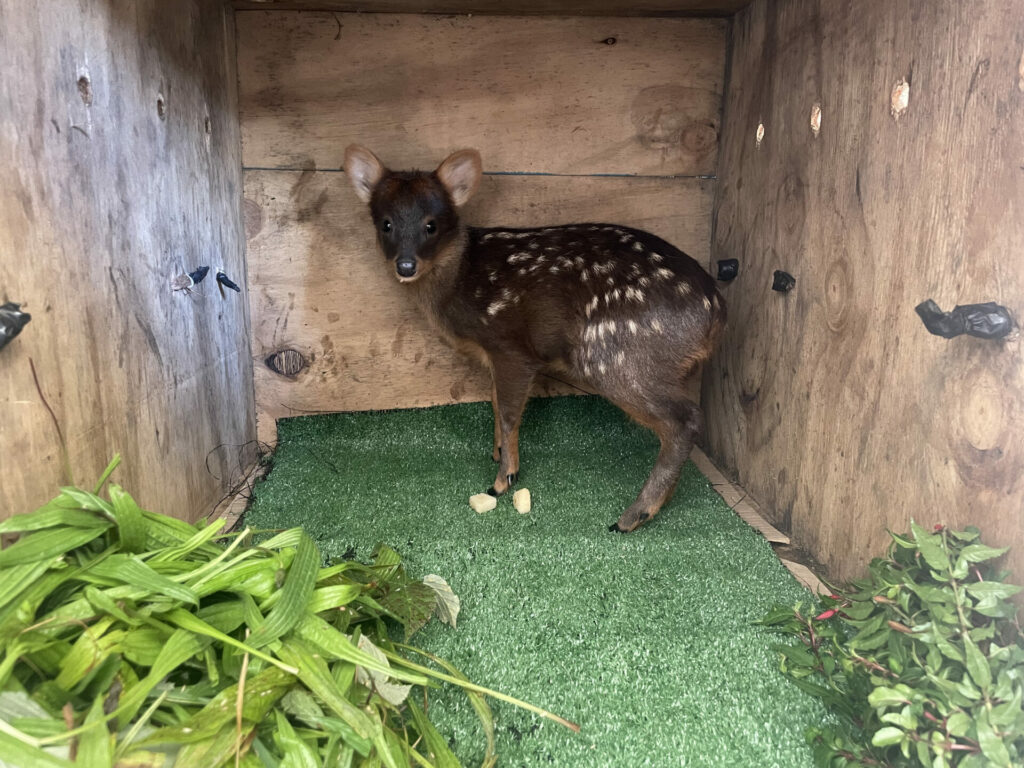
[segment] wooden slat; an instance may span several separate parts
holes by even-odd
[[[442,345],[378,256],[366,206],[358,201],[344,174],[326,172],[246,171],[245,184],[249,280],[254,289],[251,295],[259,439],[274,442],[276,418],[313,412],[394,408],[489,399],[490,387],[484,372]],[[524,226],[585,220],[610,220],[655,231],[706,263],[712,191],[711,183],[700,180],[487,176],[464,216],[472,224]],[[297,351],[309,365],[291,378],[274,372],[265,362],[272,354],[287,349]]]
[[[1020,5],[990,0],[966,3],[864,3],[851,0],[759,0],[735,19],[713,257],[740,259],[740,276],[724,289],[731,317],[721,352],[706,373],[704,391],[711,451],[792,535],[796,544],[809,551],[840,579],[859,576],[887,544],[886,528],[906,531],[911,517],[924,526],[977,524],[991,543],[1014,547],[1007,561],[1019,583],[1024,574],[1024,351],[1019,333],[1001,343],[963,337],[947,341],[927,333],[913,307],[931,296],[942,306],[993,300],[1024,318],[1024,104]],[[891,89],[904,77],[911,85],[908,108],[897,121],[891,113]],[[796,290],[784,296],[769,289],[775,269],[792,272]],[[811,132],[810,114],[815,101],[823,108],[820,135]],[[766,129],[759,150],[754,135],[760,120]]]
[[[513,0],[509,3],[492,0],[235,0],[232,5],[238,9],[274,9],[355,12],[503,15],[588,16],[688,16],[692,15],[729,16],[749,4],[751,0],[645,0],[641,3],[628,3],[617,0],[574,0],[567,2],[556,0]]]
[[[690,458],[700,471],[708,480],[712,487],[741,519],[760,533],[770,543],[789,544],[790,538],[766,520],[756,502],[749,496],[745,490],[728,480],[700,448],[694,447]]]
[[[708,175],[715,174],[727,22],[701,19],[549,18],[262,12],[238,13],[240,88],[244,164],[249,167],[338,169],[345,146],[355,141],[372,146],[393,168],[440,162],[451,150],[470,145],[482,151],[487,171],[579,174]]]
[[[173,276],[203,264],[222,267],[244,286],[234,42],[231,16],[219,1],[86,3],[64,0],[41,4],[0,0],[0,71],[10,74],[0,80],[0,295],[23,304],[33,318],[20,336],[0,352],[0,517],[29,510],[51,497],[64,478],[56,430],[37,392],[28,362],[34,361],[40,384],[65,434],[76,481],[90,486],[116,451],[125,457],[116,479],[148,507],[184,517],[200,515],[222,495],[234,452],[214,452],[207,470],[206,455],[220,444],[241,445],[255,436],[245,293],[219,296],[211,274],[195,297],[170,291]],[[161,95],[166,113],[157,114]]]

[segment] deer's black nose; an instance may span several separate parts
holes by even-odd
[[[415,274],[417,265],[415,260],[410,258],[401,258],[396,263],[396,272],[402,277],[411,277]]]

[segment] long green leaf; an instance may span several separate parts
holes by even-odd
[[[262,647],[291,631],[307,612],[320,564],[320,553],[310,537],[303,532],[300,538],[295,555],[280,593],[280,599],[269,612],[263,625],[250,636],[249,643],[254,648]]]
[[[298,676],[305,686],[322,700],[326,706],[347,723],[361,738],[373,740],[377,733],[373,723],[363,710],[359,709],[350,702],[339,688],[322,658],[315,656],[300,642],[294,639],[285,639],[277,653],[281,658],[298,669]]]
[[[92,566],[88,571],[92,575],[109,580],[115,584],[120,583],[134,586],[152,593],[162,595],[198,606],[199,602],[198,596],[189,588],[173,581],[155,570],[135,556],[129,555],[114,555]]]
[[[17,768],[74,768],[74,764],[67,760],[50,754],[35,746],[30,745],[8,733],[0,721],[0,755],[13,757],[17,756]]]
[[[85,725],[94,726],[84,733],[79,741],[76,763],[81,766],[92,767],[108,766],[112,764],[113,758],[113,736],[104,725],[103,697],[99,696],[93,703],[85,720]]]
[[[91,528],[72,528],[68,527],[52,528],[25,536],[6,549],[0,550],[0,568],[24,564],[51,560],[98,538],[109,528],[111,524],[107,523],[101,527]]]
[[[271,656],[216,629],[189,612],[179,608],[167,613],[166,618],[184,630],[211,638],[221,643],[230,645],[270,663],[293,675],[297,674],[296,668],[280,661]]]
[[[144,551],[147,543],[147,533],[149,526],[144,518],[143,513],[132,497],[116,484],[112,484],[108,491],[112,504],[120,541],[123,549],[128,552],[137,553]]]
[[[461,763],[449,747],[447,743],[414,700],[410,697],[405,704],[412,717],[417,730],[423,738],[434,764],[438,768],[462,768]]]

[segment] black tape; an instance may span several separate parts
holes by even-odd
[[[738,260],[734,258],[728,259],[718,260],[717,264],[718,268],[717,279],[723,282],[729,282],[736,278],[738,274]]]
[[[216,275],[216,279],[218,283],[229,289],[240,292],[239,286],[232,281],[224,272],[218,271]]]
[[[194,284],[199,284],[206,277],[210,269],[210,266],[200,266],[194,271],[188,274]]]
[[[1010,333],[1014,327],[1013,319],[1006,308],[993,302],[957,306],[950,312],[943,312],[933,300],[929,299],[914,307],[930,333],[949,339],[964,334],[983,339],[996,339],[1004,337]]]
[[[21,332],[24,327],[31,319],[31,315],[20,311],[20,305],[12,302],[8,302],[0,306],[0,350]]]
[[[795,287],[796,279],[788,273],[780,270],[775,270],[773,277],[772,290],[780,292],[789,292]]]

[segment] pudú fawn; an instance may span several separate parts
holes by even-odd
[[[661,447],[655,466],[635,501],[610,528],[629,532],[651,519],[671,496],[702,423],[699,407],[684,397],[684,382],[711,353],[725,325],[726,307],[711,278],[694,259],[652,234],[627,227],[604,224],[576,224],[535,228],[468,228],[457,211],[472,196],[482,176],[481,156],[474,150],[455,151],[434,172],[388,170],[370,150],[354,144],[346,149],[344,167],[360,199],[368,203],[380,247],[396,279],[405,285],[433,327],[458,349],[478,358],[491,372],[494,415],[494,459],[501,464],[490,494],[501,495],[517,481],[519,470],[518,429],[534,376],[544,372],[605,397],[660,437]]]

